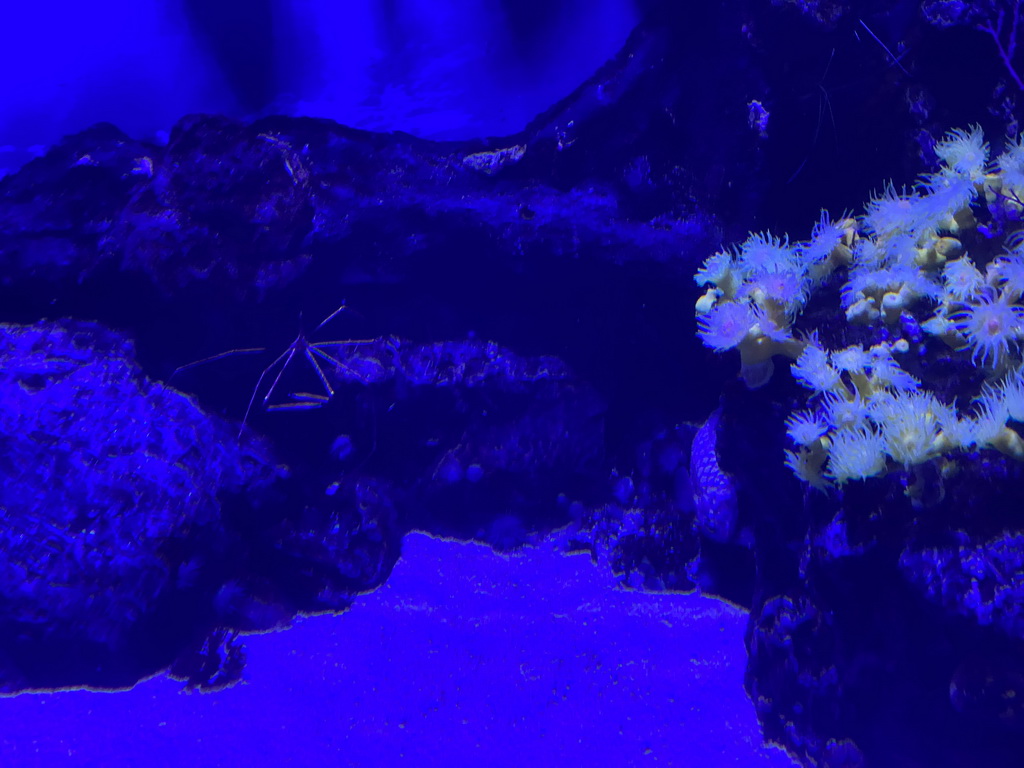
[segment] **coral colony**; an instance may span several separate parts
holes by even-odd
[[[1024,439],[1010,424],[1024,421],[1024,370],[1019,349],[1024,326],[1024,138],[1011,142],[993,161],[980,127],[950,131],[934,148],[942,166],[907,192],[888,185],[870,199],[862,216],[833,219],[824,211],[807,242],[794,243],[767,233],[753,234],[737,247],[712,255],[694,277],[708,289],[696,304],[700,338],[712,350],[739,350],[742,379],[752,388],[770,381],[775,357],[790,358],[792,376],[810,392],[806,407],[791,414],[786,424],[792,445],[786,462],[800,480],[821,490],[933,462],[944,472],[954,465],[957,453],[990,448],[1024,461]],[[975,375],[950,382],[950,361],[967,363]]]

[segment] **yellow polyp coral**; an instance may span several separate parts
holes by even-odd
[[[864,216],[831,218],[824,211],[809,240],[795,243],[768,233],[751,234],[741,245],[710,257],[694,277],[706,290],[697,300],[699,334],[706,345],[719,352],[738,350],[742,377],[749,387],[761,386],[773,376],[775,358],[788,358],[793,379],[808,390],[810,410],[789,427],[794,446],[785,462],[801,481],[822,490],[934,462],[948,474],[960,453],[991,449],[1024,462],[1024,439],[1014,426],[1024,420],[1024,137],[1011,141],[993,162],[979,126],[948,132],[934,147],[941,166],[908,191],[888,182],[866,203]],[[838,350],[825,347],[810,328],[797,332],[809,298],[824,287],[840,293],[841,308],[833,315],[819,308],[815,316],[828,319],[828,338],[836,338],[835,320],[846,321],[850,338],[862,341]],[[979,405],[961,412],[971,395],[955,389],[959,380],[940,372],[933,377],[949,390],[928,391],[930,364],[944,358],[973,367],[986,388]]]

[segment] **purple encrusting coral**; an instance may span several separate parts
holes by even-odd
[[[691,451],[690,478],[696,509],[696,520],[698,528],[712,539],[719,541],[729,541],[736,531],[738,515],[737,491],[734,478],[720,466],[717,450],[718,430],[722,412],[720,408],[712,413],[694,436]]]

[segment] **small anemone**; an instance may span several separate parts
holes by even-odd
[[[723,302],[707,313],[698,317],[698,333],[706,345],[717,351],[724,351],[738,346],[747,335],[755,321],[754,315],[749,305],[745,302]]]
[[[946,133],[942,139],[935,146],[935,152],[946,168],[959,174],[974,178],[982,176],[986,171],[989,158],[989,144],[985,142],[983,132],[980,125],[972,125],[968,130],[954,129]]]
[[[1024,255],[1021,251],[1021,245],[1017,244],[1015,251],[998,258],[989,265],[988,272],[999,285],[1003,293],[1018,298],[1024,295]]]
[[[745,268],[754,271],[783,271],[801,268],[799,257],[790,246],[787,238],[774,237],[769,231],[764,233],[753,233],[741,244],[738,258]]]
[[[865,426],[860,426],[852,429],[839,431],[832,436],[827,472],[833,481],[841,485],[850,480],[865,479],[883,474],[886,467],[885,441],[877,432]]]
[[[1018,422],[1024,422],[1024,369],[1018,368],[1008,376],[1001,386],[1001,399],[1007,410],[1010,418]]]
[[[983,276],[968,256],[947,262],[943,269],[943,283],[946,294],[954,300],[963,302],[981,291],[985,284]]]
[[[1024,307],[1010,303],[1008,292],[1002,292],[994,296],[991,290],[979,295],[976,303],[969,304],[950,316],[957,329],[967,340],[973,351],[972,360],[996,368],[1009,353],[1024,328]]]
[[[861,345],[853,345],[841,350],[836,350],[831,353],[832,364],[841,371],[856,374],[863,374],[871,364],[872,359],[870,354]]]
[[[881,237],[902,233],[916,232],[919,227],[921,195],[915,193],[897,192],[891,181],[880,193],[874,193],[866,206],[863,221],[865,228],[870,232]]]
[[[805,348],[791,368],[793,376],[801,383],[808,388],[818,392],[826,392],[834,389],[841,383],[840,374],[829,363],[828,353],[816,346],[809,344]]]
[[[791,440],[798,445],[805,446],[811,446],[827,433],[828,427],[818,415],[812,412],[794,412],[786,421],[787,433]]]

